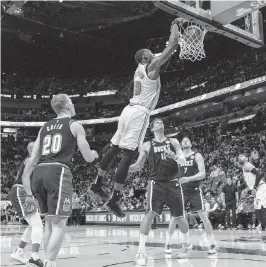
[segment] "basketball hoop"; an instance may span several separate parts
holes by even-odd
[[[182,22],[178,24],[180,35],[180,39],[179,43],[180,47],[180,56],[179,54],[180,59],[182,59],[189,60],[193,62],[197,60],[199,61],[204,58],[206,57],[204,49],[204,44],[203,44],[205,36],[207,32],[207,30],[201,26],[192,22],[181,19]]]

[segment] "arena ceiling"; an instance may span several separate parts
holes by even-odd
[[[87,62],[93,62],[96,73],[108,65],[102,63],[108,58],[109,68],[115,62],[118,69],[125,71],[132,71],[123,67],[127,61],[127,66],[134,66],[134,54],[136,50],[147,46],[147,39],[169,36],[169,26],[174,17],[156,8],[152,1],[37,1],[15,1],[20,7],[15,10],[8,12],[12,7],[13,1],[1,1],[2,13],[2,56],[2,68],[12,66],[12,70],[18,65],[18,56],[23,55],[23,63],[18,69],[22,70],[31,66],[23,65],[26,61],[35,68],[35,61],[50,68],[53,58],[60,58],[60,65],[56,66],[56,70],[64,66],[63,71],[76,62],[83,66]],[[212,34],[208,34],[206,38],[210,38],[210,42],[206,42],[206,49],[210,50],[208,54],[217,55],[217,51],[223,50],[219,46],[226,46],[225,43],[229,43],[228,47],[238,46],[235,42],[223,37],[217,36],[213,38]],[[264,18],[266,18],[266,8],[264,8]],[[52,58],[48,63],[48,57]]]

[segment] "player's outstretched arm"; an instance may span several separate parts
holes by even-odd
[[[159,73],[161,67],[171,56],[178,45],[179,35],[180,34],[179,31],[178,26],[175,22],[171,27],[171,33],[169,38],[168,45],[161,54],[161,55],[157,57],[148,65],[147,69],[149,74],[152,72],[157,72]]]
[[[72,122],[70,126],[72,132],[76,138],[77,140],[77,145],[84,159],[88,162],[92,162],[99,157],[97,152],[95,150],[91,150],[89,145],[86,139],[86,136],[85,131],[82,125],[76,122]]]
[[[148,156],[150,148],[150,142],[148,141],[149,142],[145,142],[142,147],[138,157],[137,162],[131,165],[129,169],[129,173],[136,172],[140,170],[144,167],[144,164]]]
[[[42,129],[41,127],[37,139],[34,144],[32,152],[31,157],[27,159],[22,177],[22,182],[25,190],[28,196],[32,196],[32,194],[30,182],[30,177],[41,156],[40,141],[40,133]]]

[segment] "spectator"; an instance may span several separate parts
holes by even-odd
[[[226,215],[226,227],[228,227],[236,229],[236,207],[238,202],[238,198],[237,189],[235,185],[233,185],[232,180],[231,178],[227,178],[227,184],[223,187],[222,192],[223,201],[226,208],[225,207]],[[232,224],[231,226],[230,217],[230,211],[232,211]]]

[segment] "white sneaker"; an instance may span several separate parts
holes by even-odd
[[[177,259],[185,259],[187,258],[190,251],[192,250],[193,246],[191,243],[189,244],[182,244],[180,251],[177,254]]]
[[[17,250],[13,252],[10,257],[11,259],[19,262],[25,264],[27,264],[28,260],[29,259],[25,257],[27,256],[25,256],[23,251],[21,252],[20,252]]]
[[[147,266],[148,256],[144,253],[137,253],[135,259],[136,264],[139,266]]]
[[[211,245],[209,250],[206,252],[211,255],[212,254],[217,254],[219,249],[218,250],[218,246],[214,244],[212,245]]]
[[[172,254],[172,252],[171,245],[169,244],[165,244],[164,250],[165,254]]]

